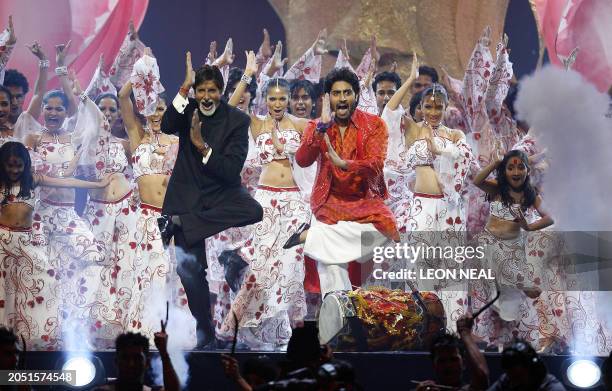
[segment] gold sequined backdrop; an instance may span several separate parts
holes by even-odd
[[[369,45],[371,34],[377,35],[378,51],[382,54],[380,69],[386,69],[394,61],[398,61],[398,71],[404,79],[408,75],[411,52],[416,50],[420,63],[438,68],[443,64],[452,76],[461,77],[475,43],[485,26],[491,25],[494,46],[503,31],[509,0],[305,0],[268,0],[282,20],[286,34],[289,62],[296,60],[312,43],[320,29],[328,27],[328,48],[337,50],[341,45],[342,39],[346,38],[352,64],[356,65]],[[333,66],[335,59],[332,55],[325,55],[323,75]]]

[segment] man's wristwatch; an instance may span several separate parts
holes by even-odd
[[[210,147],[204,140],[202,147],[198,148],[200,153],[204,156],[207,154],[210,148]]]
[[[320,121],[319,121],[316,126],[316,130],[321,133],[325,133],[330,126],[331,128],[332,122],[332,121],[327,122],[327,123]]]

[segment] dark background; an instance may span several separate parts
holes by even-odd
[[[140,37],[145,44],[150,45],[158,60],[162,81],[171,97],[177,91],[184,78],[185,67],[184,62],[186,50],[191,50],[194,69],[202,64],[208,52],[210,41],[216,40],[218,44],[218,54],[222,52],[227,39],[231,36],[234,42],[235,65],[244,66],[245,59],[244,50],[257,50],[262,40],[262,30],[265,26],[270,33],[272,44],[279,40],[285,41],[284,27],[274,10],[266,0],[224,0],[218,1],[184,0],[177,2],[162,0],[150,0],[146,16],[140,30]],[[529,73],[536,67],[538,52],[538,38],[536,25],[528,0],[510,0],[506,17],[505,30],[509,37],[509,45],[511,49],[511,60],[514,64],[514,71],[517,78]]]

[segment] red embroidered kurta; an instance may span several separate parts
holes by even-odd
[[[356,109],[342,138],[336,123],[327,130],[331,144],[339,156],[349,164],[346,170],[336,167],[326,155],[327,147],[324,138],[316,129],[316,121],[310,121],[304,132],[301,145],[296,154],[296,162],[303,167],[309,166],[318,160],[318,171],[311,195],[311,208],[318,221],[328,224],[334,224],[340,221],[352,221],[360,223],[371,223],[384,235],[394,240],[400,240],[393,214],[384,203],[387,193],[383,171],[387,148],[388,133],[385,123],[378,117]]]

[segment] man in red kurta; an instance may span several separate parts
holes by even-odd
[[[311,121],[304,132],[302,143],[296,154],[296,161],[302,168],[318,162],[318,173],[312,190],[311,205],[314,217],[305,238],[304,253],[317,261],[322,294],[335,290],[351,290],[351,285],[348,276],[347,265],[351,260],[364,261],[370,259],[374,248],[392,240],[400,241],[393,214],[384,203],[387,193],[383,172],[384,161],[386,156],[388,135],[386,126],[380,118],[356,109],[359,91],[359,82],[356,75],[345,67],[331,72],[326,78],[322,117],[319,122]]]

